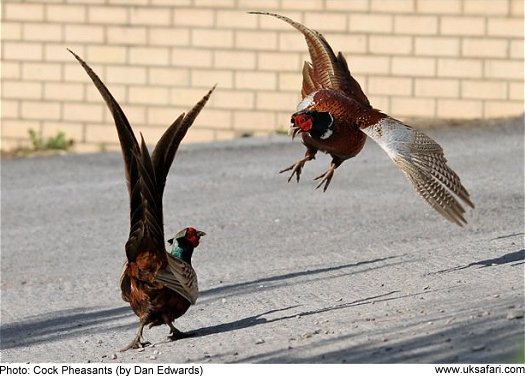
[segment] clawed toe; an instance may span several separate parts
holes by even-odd
[[[292,172],[288,179],[288,182],[290,182],[294,176],[295,174],[296,176],[297,182],[299,182],[302,169],[304,165],[305,161],[302,160],[292,165],[287,168],[280,171],[279,172],[279,173],[283,173],[292,170]]]
[[[176,330],[175,331],[171,330],[170,333],[171,335],[167,337],[169,340],[174,341],[181,339],[190,337],[194,336],[194,333],[187,333]]]
[[[318,185],[317,184],[316,189],[318,189],[324,184],[323,192],[324,191],[326,191],[332,179],[334,172],[335,168],[329,168],[326,172],[315,178],[314,180],[317,180],[322,179]]]

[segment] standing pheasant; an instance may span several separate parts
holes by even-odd
[[[290,130],[293,139],[299,133],[307,150],[304,157],[289,167],[279,172],[292,171],[288,181],[295,175],[298,182],[305,163],[313,159],[319,150],[331,155],[333,161],[327,170],[314,180],[320,180],[317,189],[324,184],[324,191],[329,186],[335,170],[346,160],[356,156],[364,146],[367,136],[373,139],[388,155],[407,177],[417,192],[427,203],[447,219],[461,226],[466,223],[462,202],[474,208],[468,193],[457,174],[448,166],[441,146],[423,133],[373,108],[358,83],[351,75],[344,57],[340,52],[336,56],[328,43],[321,34],[281,15],[263,12],[249,12],[253,14],[269,15],[287,22],[304,35],[312,63],[305,62],[303,69],[302,100],[298,105],[297,112],[292,115]]]
[[[204,233],[189,226],[178,233],[175,238],[167,241],[172,245],[171,253],[166,252],[164,241],[162,197],[168,172],[180,143],[191,125],[208,100],[214,87],[186,114],[181,114],[162,136],[156,146],[151,156],[142,137],[140,147],[123,111],[104,84],[88,65],[78,56],[70,51],[81,64],[101,94],[113,116],[121,146],[124,160],[127,183],[130,199],[130,233],[125,248],[127,259],[120,280],[121,291],[123,300],[129,303],[133,311],[139,318],[139,329],[132,342],[121,351],[133,348],[143,347],[149,343],[141,341],[144,325],[154,326],[164,324],[170,327],[171,340],[182,338],[185,334],[176,329],[172,322],[186,312],[190,306],[195,303],[198,295],[198,287],[197,276],[191,264],[192,255]]]

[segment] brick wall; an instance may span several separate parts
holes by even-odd
[[[84,147],[95,149],[118,142],[111,117],[89,78],[65,48],[70,48],[84,58],[99,74],[123,107],[131,123],[153,143],[171,121],[197,101],[216,82],[218,88],[188,136],[188,141],[218,140],[246,134],[266,134],[287,128],[290,116],[299,100],[302,61],[308,57],[303,37],[288,25],[274,18],[245,14],[249,10],[267,10],[281,13],[322,32],[335,50],[345,52],[350,68],[375,106],[398,118],[486,118],[515,115],[523,113],[523,56],[524,0],[44,0],[3,0],[2,5],[2,148],[27,139],[27,130],[33,128],[47,138],[62,130]]]

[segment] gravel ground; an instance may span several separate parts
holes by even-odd
[[[138,320],[120,297],[118,282],[128,231],[128,202],[121,157],[118,153],[55,156],[2,161],[1,242],[1,361],[6,362],[78,362],[347,363],[517,362],[524,342],[524,206],[523,125],[521,119],[501,122],[488,127],[449,127],[425,131],[442,145],[449,161],[470,192],[477,209],[467,212],[468,225],[462,229],[444,220],[415,195],[407,181],[379,147],[370,140],[361,154],[338,168],[328,192],[316,191],[312,178],[324,171],[331,159],[321,155],[306,166],[299,185],[276,173],[304,154],[302,145],[283,137],[183,146],[171,170],[165,194],[166,237],[191,224],[209,233],[193,256],[201,291],[199,301],[174,325],[195,336],[174,343],[166,341],[167,326],[144,330],[145,338],[155,344],[141,351],[117,352],[133,338]]]

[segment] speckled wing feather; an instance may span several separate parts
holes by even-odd
[[[160,271],[156,278],[160,282],[172,290],[178,293],[186,299],[192,304],[195,304],[199,293],[197,276],[191,265],[179,259],[167,254],[168,258],[168,267]]]
[[[310,56],[312,63],[305,62],[303,69],[303,81],[302,94],[303,98],[315,91],[325,88],[330,89],[341,90],[348,96],[355,100],[367,108],[371,107],[369,102],[358,83],[351,75],[344,57],[339,51],[337,57],[328,43],[325,39],[319,32],[310,29],[299,23],[294,21],[287,17],[273,13],[265,12],[248,12],[253,14],[268,15],[278,18],[288,23],[303,34],[306,40]]]
[[[465,210],[460,202],[474,208],[474,204],[470,200],[469,194],[461,182],[459,177],[448,165],[441,146],[425,134],[406,125],[401,122],[389,117],[385,117],[376,124],[360,129],[381,146],[412,183],[417,193],[430,204],[433,208],[447,219],[461,226],[467,223],[463,215]]]

